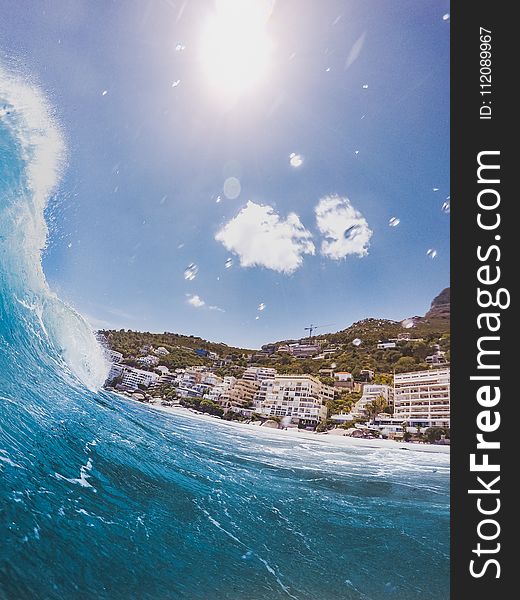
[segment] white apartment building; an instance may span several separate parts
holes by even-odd
[[[308,358],[320,353],[321,349],[319,345],[315,344],[304,344],[297,343],[289,345],[289,350],[290,354],[296,358]]]
[[[138,357],[136,360],[137,363],[143,366],[151,367],[155,367],[159,364],[160,360],[157,356],[151,355],[146,355],[148,356]]]
[[[379,342],[377,345],[377,349],[387,349],[396,348],[396,343],[394,342]]]
[[[117,364],[112,364],[106,380],[107,384],[111,382],[115,379],[120,377],[123,373],[125,369],[125,365]]]
[[[112,350],[107,350],[109,349],[105,350],[105,354],[107,358],[110,362],[115,364],[120,363],[123,358],[123,354],[119,352]]]
[[[169,355],[169,351],[165,348],[163,347],[159,347],[153,351],[158,356],[164,356],[162,357]]]
[[[205,397],[214,402],[219,402],[221,396],[234,386],[237,380],[234,376],[225,376],[222,381],[222,382],[216,385],[205,394]]]
[[[391,386],[380,384],[363,384],[363,390],[362,397],[357,401],[352,410],[352,414],[359,416],[363,415],[367,412],[365,408],[367,403],[371,402],[380,396],[384,397],[387,405],[392,406],[394,399],[394,392]]]
[[[159,374],[130,367],[125,367],[122,377],[122,384],[129,389],[134,389],[141,385],[148,387],[159,379]]]
[[[353,376],[351,372],[339,372],[339,371],[334,373],[334,377],[336,381],[341,382],[346,382],[353,381]]]
[[[277,372],[275,368],[263,367],[248,367],[244,372],[241,379],[252,381],[262,381],[266,379],[272,379],[276,376]]]
[[[327,412],[325,401],[334,399],[334,388],[324,384],[311,375],[278,375],[266,384],[265,398],[257,403],[257,411],[266,416],[290,417],[295,421],[301,424],[314,426],[326,418]]]
[[[425,428],[433,426],[450,427],[450,368],[439,368],[429,370],[395,374],[394,379],[394,418],[407,422],[408,426]]]

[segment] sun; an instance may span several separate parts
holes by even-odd
[[[200,58],[205,80],[223,99],[235,101],[241,96],[258,86],[267,76],[272,50],[272,43],[266,32],[266,25],[272,10],[273,2],[264,0],[217,0],[214,13],[209,17],[202,31]]]

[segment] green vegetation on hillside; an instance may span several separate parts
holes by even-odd
[[[181,335],[167,332],[162,333],[139,332],[127,330],[103,330],[99,332],[110,348],[122,353],[126,364],[137,366],[136,358],[142,354],[141,350],[144,346],[163,347],[169,351],[168,355],[160,358],[160,364],[171,369],[199,365],[213,365],[214,361],[197,355],[194,350],[201,349],[216,353],[222,359],[228,359],[229,363],[216,369],[219,375],[233,374],[238,376],[248,364],[273,367],[281,374],[314,374],[327,383],[332,383],[328,375],[318,373],[322,369],[332,368],[336,371],[350,371],[358,382],[365,380],[361,370],[369,369],[375,372],[375,383],[392,383],[392,374],[429,368],[425,358],[435,352],[434,345],[438,344],[445,353],[445,360],[450,361],[450,345],[449,318],[430,319],[415,317],[413,327],[407,329],[399,322],[381,319],[365,319],[335,333],[324,334],[312,338],[313,343],[319,343],[323,349],[335,347],[336,351],[325,359],[298,359],[286,354],[276,353],[269,356],[255,356],[254,362],[249,362],[247,357],[255,351],[207,341],[198,337]],[[395,348],[378,349],[376,344],[404,336],[417,339],[422,341],[399,339]],[[355,339],[362,340],[359,345],[352,344]],[[443,291],[441,300],[445,299],[447,292]],[[278,344],[288,343],[283,341]]]
[[[123,354],[126,364],[137,366],[136,358],[142,355],[141,350],[144,346],[163,347],[170,352],[168,356],[160,357],[160,364],[172,369],[190,366],[213,364],[211,360],[197,355],[194,350],[200,349],[217,353],[220,358],[228,358],[239,360],[244,352],[252,352],[247,350],[229,346],[225,344],[210,342],[194,336],[186,336],[167,332],[161,333],[140,332],[122,329],[120,330],[102,330],[98,332],[106,342],[109,348]]]

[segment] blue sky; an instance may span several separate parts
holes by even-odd
[[[6,62],[38,83],[50,99],[68,146],[68,161],[60,186],[49,205],[50,238],[43,265],[51,286],[97,326],[179,332],[252,348],[271,340],[299,337],[310,323],[327,326],[317,331],[338,330],[368,316],[398,319],[424,313],[435,295],[449,284],[449,215],[441,208],[449,195],[449,35],[448,2],[435,0],[389,2],[385,0],[325,1],[279,0],[258,29],[269,44],[265,68],[253,61],[237,83],[225,64],[215,68],[213,47],[204,54],[208,22],[216,12],[214,0],[94,2],[65,0],[58,2],[9,2],[0,24],[0,50]],[[229,91],[254,75],[259,75],[247,89]],[[198,267],[195,278],[184,278],[190,263]],[[397,227],[388,225],[392,216],[400,219]],[[217,30],[216,45],[224,40]]]

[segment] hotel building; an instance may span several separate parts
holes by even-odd
[[[450,427],[450,368],[440,368],[423,371],[395,374],[394,379],[394,419],[400,419],[407,422],[408,426],[425,428],[434,426],[443,427]]]
[[[257,411],[265,416],[291,417],[293,421],[303,425],[315,426],[321,421],[325,419],[327,414],[326,401],[334,399],[334,388],[324,384],[316,378],[310,375],[277,375],[274,379],[264,382],[263,397],[257,399]]]

